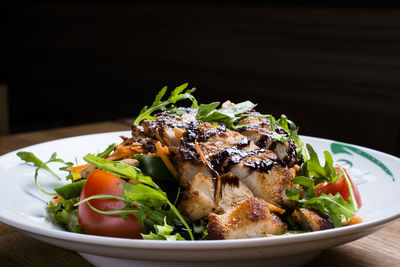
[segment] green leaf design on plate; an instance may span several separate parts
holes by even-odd
[[[350,145],[342,143],[337,142],[333,142],[332,144],[331,142],[331,150],[333,154],[338,154],[342,153],[352,155],[351,151],[369,160],[379,167],[387,174],[391,177],[393,182],[395,182],[395,179],[393,174],[387,166],[378,159],[373,156],[370,154],[360,149]]]

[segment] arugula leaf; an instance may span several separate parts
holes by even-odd
[[[330,182],[336,182],[338,176],[333,165],[333,160],[332,156],[328,151],[324,151],[325,161],[324,166],[321,166],[317,154],[311,145],[307,144],[307,148],[310,156],[309,160],[305,162],[301,168],[300,175],[307,176],[312,176],[314,179],[316,184],[327,181]]]
[[[62,160],[63,159],[58,159],[57,156],[56,152],[53,153],[48,161],[44,162],[35,156],[32,152],[21,151],[16,154],[23,160],[23,161],[33,163],[33,165],[39,168],[41,168],[47,171],[54,176],[59,180],[62,178],[58,175],[47,166],[48,163],[55,162],[65,163],[67,165],[72,166],[72,163],[67,163]]]
[[[110,145],[109,145],[104,151],[96,154],[97,157],[101,158],[105,158],[118,146],[116,145],[118,144],[114,143]]]
[[[300,196],[301,190],[298,188],[295,188],[291,189],[286,189],[285,193],[288,198],[290,199],[298,202],[300,198]]]
[[[311,198],[309,199],[305,199],[299,200],[303,207],[318,210],[326,213],[330,216],[335,227],[341,227],[341,215],[343,214],[347,218],[351,217],[355,215],[358,209],[353,205],[352,201],[345,201],[341,195],[338,192],[336,195],[328,194],[322,194],[318,197]]]
[[[303,176],[297,176],[293,178],[293,182],[303,186],[304,192],[304,198],[307,199],[311,198],[316,197],[316,194],[314,180],[311,178]]]
[[[145,207],[148,209],[160,208],[166,205],[168,205],[170,209],[186,228],[191,239],[194,240],[193,235],[188,224],[177,209],[169,200],[165,192],[148,176],[144,176],[140,169],[121,162],[108,160],[97,157],[91,154],[87,154],[84,158],[84,160],[98,168],[102,169],[122,178],[131,179],[139,183],[140,184],[133,185],[126,182],[123,188],[124,193],[123,197],[115,196],[118,199],[126,203],[129,203],[124,209],[104,212],[97,209],[91,206],[88,200],[93,199],[94,196],[85,199],[76,204],[78,205],[86,201],[92,209],[102,214],[118,214],[126,218],[126,214],[134,214],[143,225],[145,217],[149,214],[141,211],[144,209],[134,209],[128,208],[133,205]]]
[[[300,190],[287,190],[286,192],[289,199],[297,201],[301,207],[317,210],[328,214],[332,220],[335,227],[341,226],[341,216],[343,215],[347,218],[354,216],[358,210],[358,206],[354,194],[351,183],[343,169],[340,166],[341,172],[337,175],[331,154],[327,151],[324,152],[325,160],[324,166],[321,166],[317,154],[311,145],[307,144],[307,146],[310,156],[309,160],[302,165],[298,175],[293,178],[293,182],[298,183],[305,192],[300,200]],[[340,176],[344,175],[350,194],[349,198],[346,202],[338,192],[336,195],[328,194],[322,194],[318,197],[316,196],[315,185],[325,181],[335,183]]]
[[[276,121],[276,124],[289,133],[289,138],[288,136],[287,140],[292,140],[295,142],[296,146],[296,153],[298,157],[299,158],[303,157],[304,160],[308,160],[306,151],[307,152],[305,147],[304,144],[300,138],[298,134],[299,129],[295,124],[294,122],[288,119],[286,115],[282,114],[280,118]]]
[[[122,178],[129,179],[142,183],[158,188],[158,186],[154,183],[150,177],[143,175],[140,169],[122,162],[116,161],[107,160],[102,158],[97,157],[91,154],[87,154],[83,159],[94,166],[98,168],[102,169]]]
[[[123,190],[125,199],[129,199],[130,201],[139,202],[151,208],[156,207],[160,207],[168,203],[168,199],[166,195],[163,191],[156,190],[148,186],[142,184],[138,184],[134,185],[129,183],[125,183]]]
[[[199,236],[198,240],[206,240],[208,236],[207,225],[207,221],[206,223],[204,219],[202,220],[200,220],[200,224],[198,225],[193,224],[193,232]]]
[[[163,181],[163,180],[174,183],[178,183],[176,179],[171,173],[165,165],[161,158],[157,156],[151,156],[144,154],[137,154],[133,157],[136,159],[140,162],[140,168],[143,173],[148,176],[152,177],[153,180],[160,181],[158,180]]]
[[[188,82],[177,87],[171,92],[170,96],[166,101],[161,101],[167,90],[167,86],[163,87],[156,96],[155,99],[150,107],[144,106],[135,120],[133,125],[137,126],[142,120],[147,119],[152,120],[156,118],[150,114],[158,110],[163,110],[179,101],[187,99],[191,100],[192,104],[192,108],[197,108],[198,106],[197,101],[192,94],[197,88],[188,89],[185,91],[188,85]]]
[[[68,200],[76,197],[79,197],[83,187],[86,181],[86,179],[82,179],[65,185],[59,186],[54,188],[54,191],[64,199]]]
[[[154,240],[165,240],[169,241],[186,240],[178,233],[177,233],[173,235],[171,234],[174,230],[173,226],[168,225],[165,218],[164,219],[164,224],[162,225],[156,225],[154,226],[156,233],[150,232],[149,234],[145,235],[146,234],[141,234],[143,238],[143,239]]]
[[[78,219],[78,209],[73,205],[77,202],[77,198],[68,200],[61,198],[58,202],[50,201],[48,202],[47,211],[52,222],[60,226],[69,231],[79,233],[81,232],[81,228]]]
[[[215,110],[218,106],[219,106],[220,102],[213,102],[209,104],[200,104],[200,107],[199,105],[198,110],[196,116],[196,120],[202,121],[206,121],[206,120]]]
[[[196,120],[206,122],[223,124],[229,128],[236,129],[234,122],[239,119],[242,118],[241,114],[254,108],[257,105],[249,101],[245,101],[228,107],[217,109],[216,108],[219,104],[219,102],[213,102],[209,104],[201,104],[198,109],[196,116]],[[242,127],[244,126],[239,126]]]
[[[35,170],[35,174],[34,178],[36,186],[43,192],[46,194],[51,195],[56,195],[56,193],[52,193],[48,192],[39,184],[38,179],[39,170],[42,169],[46,170],[48,172],[54,176],[59,180],[61,180],[61,177],[48,167],[47,164],[56,162],[64,164],[64,167],[59,168],[59,170],[67,171],[67,168],[72,166],[74,164],[71,162],[65,162],[64,160],[57,158],[57,156],[56,152],[53,153],[48,161],[44,162],[35,156],[32,152],[21,151],[16,154],[22,159],[20,160],[22,160],[28,163],[33,163],[33,165],[37,167]]]

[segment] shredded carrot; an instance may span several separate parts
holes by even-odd
[[[169,152],[168,147],[163,147],[160,142],[161,141],[157,141],[155,144],[156,149],[157,151],[157,155],[161,158],[168,169],[176,178],[177,176],[177,172],[174,166],[171,162],[168,157]]]
[[[196,151],[197,152],[199,156],[201,161],[206,165],[207,165],[207,160],[206,160],[204,155],[201,150],[198,144],[197,139],[195,139],[194,143]]]
[[[90,164],[86,164],[82,165],[74,166],[67,168],[67,170],[74,171],[79,170],[79,171],[88,166]]]
[[[267,202],[267,206],[270,211],[281,214],[285,213],[286,210],[283,209],[276,206],[272,204]]]
[[[134,146],[130,148],[131,150],[136,152],[139,153],[143,153],[144,151],[142,147],[140,146]]]
[[[301,219],[298,211],[296,210],[295,209],[291,215],[292,216],[294,216],[298,222],[299,221],[301,220]]]
[[[51,202],[55,204],[59,202],[62,198],[61,196],[57,194],[51,201]]]
[[[295,165],[291,168],[289,170],[292,175],[295,176],[297,172],[300,168],[300,166],[296,164],[297,165]]]
[[[357,216],[356,216],[349,218],[349,219],[346,224],[343,224],[347,226],[348,225],[352,225],[362,223],[363,219],[362,221],[361,217]]]
[[[198,154],[200,158],[200,159],[206,167],[208,167],[215,176],[216,176],[217,180],[215,193],[215,197],[214,202],[215,206],[218,206],[219,204],[219,197],[221,193],[221,180],[220,176],[217,171],[216,171],[210,166],[200,148],[198,144],[197,139],[195,139],[194,143],[196,151]]]
[[[82,169],[83,169],[90,165],[89,164],[85,164],[83,165],[75,166],[67,168],[67,170],[72,171],[72,176],[74,181],[78,180],[82,178],[80,173]]]
[[[111,155],[106,158],[109,160],[115,160],[127,158],[132,157],[132,156],[134,153],[134,151],[130,149],[131,148],[127,146],[123,146],[121,143]]]

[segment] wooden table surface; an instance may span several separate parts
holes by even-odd
[[[397,220],[379,231],[359,240],[343,245],[326,250],[307,266],[378,266],[400,266],[400,220]],[[53,246],[40,241],[35,240],[20,233],[7,225],[0,223],[0,266],[78,266],[82,267],[91,265],[87,262],[77,253]],[[127,119],[122,119],[117,121],[110,121],[85,125],[34,132],[5,136],[0,136],[0,155],[30,145],[51,140],[72,136],[95,133],[112,131],[129,130],[131,120]]]

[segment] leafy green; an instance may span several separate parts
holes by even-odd
[[[284,130],[289,133],[287,140],[292,140],[295,142],[296,146],[296,153],[300,159],[302,156],[304,160],[305,160],[309,159],[306,157],[307,153],[306,148],[303,143],[298,134],[299,129],[295,124],[294,122],[288,119],[286,115],[282,114],[280,118],[276,121],[276,125],[280,126]]]
[[[164,219],[164,224],[162,225],[154,225],[156,233],[150,232],[149,234],[145,235],[146,234],[141,234],[143,238],[143,239],[154,240],[165,240],[169,241],[186,240],[178,233],[174,234],[170,234],[174,231],[174,228],[171,226],[167,224],[166,219]]]
[[[196,116],[196,120],[205,122],[209,122],[223,124],[228,127],[234,129],[238,128],[234,124],[234,122],[241,118],[242,118],[241,114],[254,108],[257,105],[249,101],[245,101],[225,108],[216,109],[220,103],[218,102],[213,102],[209,104],[201,104],[198,109]]]
[[[160,224],[159,219],[160,213],[163,213],[165,206],[169,207],[171,214],[174,214],[186,228],[191,239],[194,240],[190,227],[177,209],[169,200],[165,192],[148,176],[144,176],[140,169],[121,162],[108,160],[97,157],[91,154],[87,154],[84,158],[87,162],[98,168],[102,169],[122,178],[133,180],[140,183],[136,184],[125,183],[123,190],[123,196],[116,196],[104,195],[92,196],[83,200],[76,204],[76,206],[86,201],[90,207],[98,213],[112,215],[118,214],[125,218],[127,214],[132,214],[136,216],[141,224],[146,227],[145,223],[146,219],[153,220],[153,225]],[[122,201],[126,204],[126,207],[120,210],[101,211],[90,205],[88,201],[95,198],[113,198]],[[131,206],[136,206],[136,209],[132,209]]]
[[[213,102],[209,104],[201,104],[198,109],[196,116],[196,120],[201,121],[222,124],[234,130],[238,130],[246,126],[246,124],[242,124],[236,125],[235,122],[244,117],[251,117],[268,118],[271,129],[270,136],[271,138],[280,142],[285,142],[292,139],[296,145],[296,151],[299,158],[303,158],[306,153],[305,147],[298,134],[298,128],[292,121],[288,119],[286,115],[282,115],[277,121],[273,115],[251,114],[245,114],[245,112],[249,111],[256,107],[256,105],[250,101],[245,101],[225,108],[215,109],[219,106],[220,102]],[[278,129],[279,127],[285,130],[288,133],[278,133]]]
[[[150,177],[143,175],[140,169],[125,163],[117,161],[112,161],[97,157],[91,154],[87,154],[83,159],[94,166],[98,168],[102,169],[122,178],[129,179],[152,186],[153,187],[157,187],[157,186]]]
[[[59,186],[54,188],[54,191],[63,198],[68,200],[69,199],[77,197],[79,197],[82,189],[86,181],[86,179],[82,179],[65,185]]]
[[[116,145],[118,144],[114,143],[110,145],[109,145],[104,151],[97,154],[95,155],[100,158],[105,158],[118,146]]]
[[[44,162],[35,156],[32,152],[21,151],[16,154],[22,159],[20,160],[22,160],[28,163],[33,163],[33,165],[37,167],[35,170],[35,174],[34,178],[36,186],[43,192],[46,194],[50,195],[54,195],[57,193],[52,193],[48,192],[39,184],[38,179],[39,170],[42,169],[46,170],[48,172],[54,176],[59,180],[62,178],[47,166],[49,165],[47,164],[56,162],[64,164],[64,166],[58,169],[61,170],[66,170],[66,168],[70,167],[74,164],[71,162],[66,162],[62,159],[58,158],[56,152],[53,153],[48,161]]]
[[[161,207],[169,202],[165,192],[151,188],[151,187],[141,184],[134,185],[129,183],[126,183],[123,190],[125,199],[129,199],[130,201],[139,202],[148,207],[152,208],[157,207]]]
[[[153,180],[160,181],[165,181],[177,183],[175,178],[168,169],[165,165],[160,157],[155,156],[151,156],[144,154],[137,154],[133,157],[136,159],[140,162],[140,168],[143,173],[148,176],[152,177]]]
[[[265,115],[248,114],[247,116],[266,118],[268,118],[271,129],[270,136],[271,138],[280,142],[286,142],[290,140],[294,140],[296,147],[296,152],[298,159],[308,160],[306,151],[307,152],[303,142],[300,138],[298,134],[299,129],[294,122],[288,119],[286,115],[282,114],[277,121],[274,116],[269,114]],[[280,127],[287,132],[285,133],[278,133]]]
[[[358,207],[350,181],[342,168],[340,166],[341,172],[337,174],[335,169],[333,160],[331,155],[328,151],[324,151],[325,161],[324,166],[321,166],[317,154],[310,144],[306,144],[311,158],[302,165],[298,175],[293,178],[293,182],[294,182],[300,185],[303,192],[302,197],[300,197],[301,193],[300,189],[285,190],[289,199],[297,201],[301,207],[317,210],[328,214],[332,220],[335,227],[341,226],[341,216],[343,215],[347,218],[354,216],[358,210]],[[329,194],[321,194],[320,196],[316,196],[315,185],[325,181],[335,183],[342,175],[345,178],[350,194],[349,200],[345,201],[339,192],[335,195]]]
[[[312,176],[315,181],[315,185],[325,181],[330,182],[334,182],[338,179],[338,175],[335,170],[333,163],[333,159],[331,154],[327,151],[324,151],[325,163],[322,167],[319,160],[317,154],[311,145],[307,143],[307,147],[310,157],[308,161],[307,161],[301,166],[300,175],[307,176]]]
[[[304,190],[304,198],[308,199],[316,196],[315,186],[314,184],[314,180],[311,178],[303,176],[297,176],[293,178],[293,182],[294,182],[302,186]]]
[[[358,209],[354,206],[351,200],[345,201],[341,195],[338,192],[336,195],[328,194],[322,194],[318,197],[311,198],[309,199],[305,199],[299,200],[302,206],[306,208],[318,210],[327,213],[330,217],[335,227],[341,227],[341,215],[345,215],[347,219],[355,215]]]
[[[200,220],[200,224],[198,225],[193,224],[193,231],[197,236],[198,234],[198,240],[206,240],[208,236],[207,226],[207,222],[204,221],[206,220]]]
[[[299,201],[301,192],[302,191],[298,188],[294,188],[292,189],[286,189],[286,196],[290,199],[295,201]]]
[[[153,180],[162,190],[166,192],[169,199],[176,198],[180,191],[180,186],[175,177],[171,173],[165,165],[161,158],[156,156],[151,156],[143,154],[138,154],[133,157],[140,162],[140,168],[144,175],[150,176]]]
[[[142,120],[147,119],[153,120],[155,117],[151,115],[154,111],[166,109],[169,105],[172,108],[176,108],[172,105],[179,101],[187,99],[191,100],[192,104],[192,108],[197,108],[198,104],[196,100],[192,94],[196,89],[195,88],[184,90],[188,87],[188,82],[175,88],[171,93],[168,99],[163,101],[162,99],[165,94],[167,90],[167,86],[163,87],[156,96],[155,99],[150,107],[144,106],[135,120],[133,124],[137,126]]]
[[[79,200],[76,198],[68,200],[61,198],[58,202],[50,201],[48,202],[47,211],[52,222],[60,226],[69,231],[79,233],[81,232],[81,228],[78,219],[78,209],[74,205]]]

